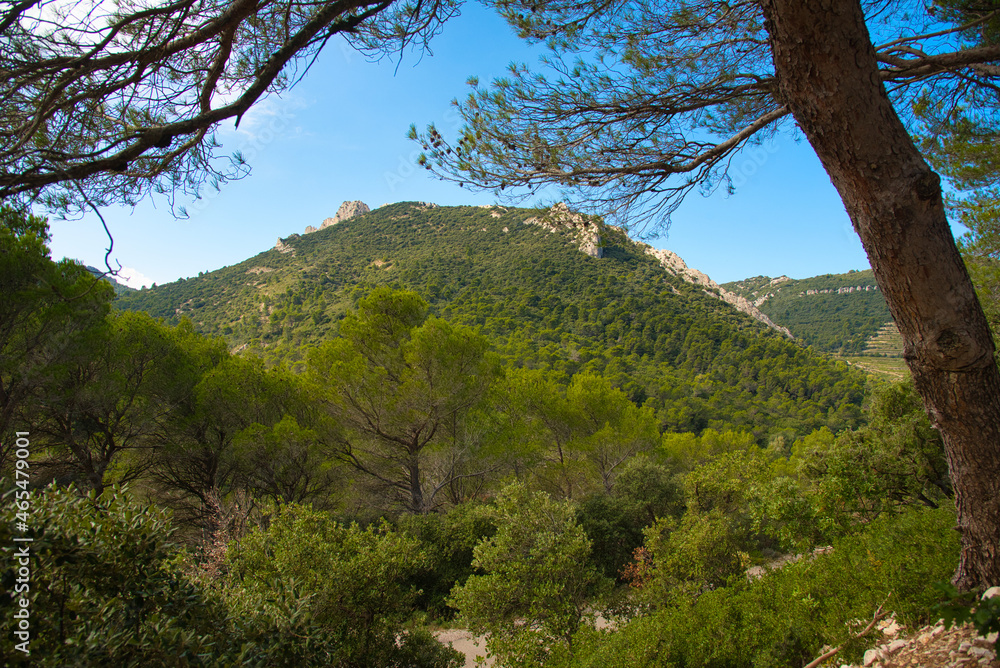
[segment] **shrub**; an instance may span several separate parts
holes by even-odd
[[[470,576],[464,585],[456,587],[449,603],[459,610],[473,632],[488,634],[487,649],[505,665],[522,667],[535,666],[571,651],[574,637],[587,617],[588,603],[595,589],[606,582],[589,563],[591,544],[576,520],[573,507],[567,503],[555,501],[543,493],[531,493],[517,483],[504,489],[497,499],[495,511],[497,533],[475,547],[473,564],[482,573]]]
[[[425,634],[409,632],[403,626],[412,613],[417,591],[407,584],[408,578],[428,564],[419,542],[391,529],[387,524],[362,528],[355,524],[346,525],[306,506],[284,505],[271,515],[267,528],[254,531],[231,545],[227,560],[229,570],[226,597],[236,614],[249,618],[260,616],[286,635],[308,638],[291,649],[303,653],[293,659],[283,657],[286,665],[447,667],[460,660],[458,653],[444,647]]]
[[[843,645],[844,660],[858,659],[866,640],[851,638],[881,606],[896,613],[904,623],[916,624],[930,621],[930,609],[941,595],[930,583],[948,578],[958,560],[958,538],[954,530],[954,509],[914,509],[878,519],[860,533],[836,542],[831,551],[802,559],[752,582],[731,580],[729,585],[681,601],[675,606],[635,620],[609,636],[590,656],[577,656],[576,666],[624,665],[651,668],[711,666],[715,668],[801,666],[820,653],[821,647]]]
[[[399,527],[405,534],[420,540],[423,552],[428,556],[428,568],[414,573],[408,582],[420,591],[416,605],[436,617],[449,618],[454,615],[455,610],[447,605],[446,599],[454,587],[464,583],[473,572],[473,550],[478,543],[496,533],[495,519],[489,507],[470,502],[454,507],[447,512],[421,515],[403,515],[399,520]]]
[[[177,566],[178,548],[171,541],[172,528],[165,512],[136,502],[117,486],[85,497],[72,489],[51,487],[31,492],[30,543],[14,544],[8,520],[0,528],[0,543],[4,548],[3,581],[10,596],[0,597],[0,614],[11,616],[17,565],[11,553],[15,546],[29,545],[30,657],[12,651],[13,661],[23,659],[32,665],[199,666],[213,663],[205,657],[227,655],[232,649],[225,610],[185,578]]]
[[[459,654],[435,641],[426,631],[406,631],[401,624],[409,613],[407,588],[400,584],[422,558],[413,541],[383,530],[344,527],[309,509],[293,508],[277,515],[269,530],[251,533],[229,561],[231,582],[225,588],[205,577],[191,579],[186,574],[187,555],[171,540],[174,531],[167,512],[137,502],[118,486],[85,497],[73,489],[52,487],[32,492],[30,526],[29,591],[16,591],[19,563],[12,553],[24,543],[14,543],[9,520],[0,525],[0,538],[5,554],[0,576],[11,595],[0,597],[0,614],[12,616],[23,592],[29,601],[30,655],[5,649],[10,665],[151,667],[240,666],[264,668],[313,666],[411,668],[453,668],[461,663]],[[7,494],[4,498],[6,508],[14,508]]]

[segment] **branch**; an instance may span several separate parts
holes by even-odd
[[[1,15],[4,31],[21,31],[3,35],[23,48],[4,58],[0,70],[6,131],[0,132],[0,199],[29,194],[38,199],[49,186],[109,175],[98,188],[126,200],[135,195],[121,193],[152,187],[152,181],[171,170],[180,171],[172,178],[184,188],[196,188],[210,174],[226,180],[238,172],[223,174],[210,164],[214,145],[205,145],[208,130],[230,117],[237,121],[280,80],[284,68],[298,58],[315,58],[333,34],[355,31],[359,25],[391,7],[396,0],[339,0],[306,5],[280,4],[298,15],[298,27],[285,25],[285,32],[261,34],[246,22],[254,17],[268,20],[275,0],[237,0],[218,6],[193,6],[193,0],[180,0],[120,17],[109,14],[65,26],[76,42],[17,25],[20,18],[38,0],[23,0]],[[221,82],[240,93],[236,99],[213,110],[212,100]],[[441,0],[434,0],[421,26],[432,25]],[[178,135],[192,138],[167,151]],[[64,206],[83,206],[72,192],[73,202]],[[142,158],[142,168],[129,169]],[[240,70],[249,60],[250,72]]]
[[[875,47],[876,53],[897,45],[963,32],[986,22],[1000,14],[1000,10],[994,10],[977,19],[960,26],[955,27],[935,32],[908,37],[901,38]]]
[[[664,177],[677,174],[688,173],[716,164],[729,153],[761,130],[791,113],[786,106],[782,106],[760,116],[728,139],[712,146],[686,162],[678,163],[672,161],[668,158],[660,161],[614,167],[594,168],[586,167],[566,170],[551,168],[543,168],[524,173],[521,177],[524,181],[557,179],[566,182],[574,179],[600,177],[613,178],[619,176],[640,175],[644,174]],[[662,183],[662,179],[653,184],[654,189]]]
[[[6,12],[5,12],[3,21],[0,24],[0,34],[4,34],[25,11],[35,5],[37,0],[22,0],[22,2],[17,3]]]
[[[58,173],[51,172],[34,175],[5,174],[0,177],[0,199],[35,190],[70,179],[81,180],[105,171],[124,171],[128,164],[149,150],[162,144],[167,137],[192,133],[232,117],[241,117],[272,84],[286,64],[320,32],[338,16],[364,4],[350,0],[342,0],[324,7],[294,36],[269,58],[257,73],[254,83],[234,102],[226,106],[205,111],[191,118],[133,133],[131,145],[115,154],[102,159],[65,168]],[[375,6],[382,10],[391,4],[391,0],[383,0]],[[235,6],[253,7],[253,0],[244,0]],[[217,34],[218,30],[204,30],[200,36]],[[191,36],[179,41],[190,45]],[[166,48],[172,52],[174,44]],[[343,30],[350,24],[345,21]]]
[[[706,163],[718,161],[727,153],[747,140],[759,131],[790,113],[790,109],[783,105],[782,106],[759,117],[727,140],[715,146],[688,162],[674,165],[667,161],[652,164],[648,167],[650,172],[662,167],[664,173],[670,174],[677,173],[685,173],[694,171]]]
[[[852,639],[860,638],[864,636],[872,630],[877,622],[888,613],[882,610],[882,605],[879,605],[875,613],[871,622],[860,632],[853,635]],[[840,645],[813,660],[802,668],[815,668],[821,664],[826,660],[837,654],[844,645]]]
[[[887,53],[878,53],[877,58],[881,62],[892,67],[881,70],[882,81],[910,81],[925,78],[937,74],[967,67],[992,64],[1000,60],[1000,45],[990,45],[946,53],[907,59],[892,56]]]

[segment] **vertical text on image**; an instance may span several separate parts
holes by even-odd
[[[15,544],[13,554],[16,575],[13,595],[15,599],[13,633],[16,650],[30,656],[30,621],[31,615],[29,594],[30,590],[30,544],[34,539],[24,535],[29,529],[31,505],[30,478],[30,447],[29,432],[16,432],[15,467],[15,485],[17,489],[15,493],[15,528],[20,535],[14,535],[13,540]]]

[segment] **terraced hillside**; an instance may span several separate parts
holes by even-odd
[[[799,280],[783,277],[773,278],[760,276],[722,285],[728,290],[744,297],[777,324],[788,328],[795,337],[822,351],[846,355],[882,354],[868,351],[869,343],[892,319],[871,270],[864,270],[835,275],[825,275]]]

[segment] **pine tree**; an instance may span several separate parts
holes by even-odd
[[[500,192],[558,184],[621,220],[633,213],[666,214],[694,187],[711,188],[727,183],[729,164],[739,150],[795,123],[813,147],[842,198],[904,340],[904,354],[928,413],[943,435],[956,494],[963,552],[954,581],[964,588],[981,588],[1000,582],[1000,382],[990,329],[950,231],[938,175],[928,166],[900,117],[925,93],[956,106],[986,95],[995,101],[1000,46],[990,37],[969,41],[968,34],[996,19],[990,6],[975,14],[970,2],[946,2],[921,15],[921,7],[905,2],[765,0],[694,2],[587,3],[546,1],[497,3],[506,16],[529,39],[546,40],[555,52],[549,63],[557,77],[548,78],[516,65],[508,78],[476,91],[458,107],[467,122],[456,142],[445,139],[432,125],[423,136],[411,130],[427,151],[421,163],[448,178]],[[984,113],[991,129],[995,128],[995,104]],[[571,53],[586,54],[569,63]]]

